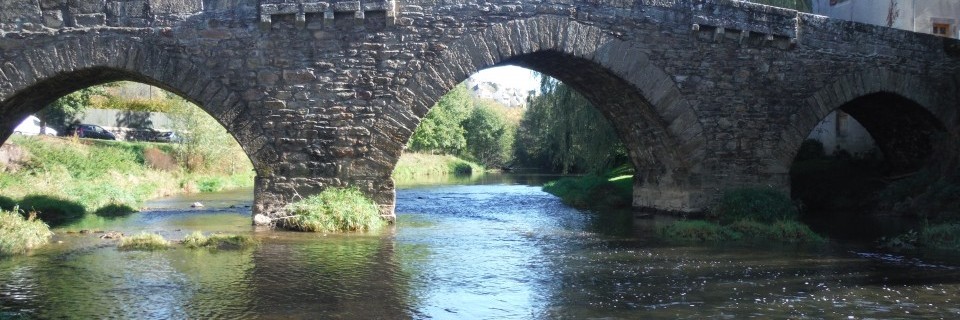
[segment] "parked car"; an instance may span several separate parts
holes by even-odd
[[[154,139],[158,142],[163,142],[180,143],[184,142],[184,138],[173,131],[168,131],[170,132],[163,132],[157,135],[156,139]]]
[[[41,120],[33,115],[29,116],[14,129],[14,134],[31,135],[38,135],[42,132],[47,135],[57,135],[57,131],[49,127],[41,126]]]
[[[101,139],[106,140],[117,140],[116,136],[109,131],[97,125],[89,124],[78,124],[69,126],[67,131],[69,135],[75,135],[81,138]]]

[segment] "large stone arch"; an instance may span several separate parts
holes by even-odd
[[[264,167],[257,154],[264,148],[265,141],[245,115],[247,108],[240,95],[212,77],[193,61],[172,49],[149,44],[132,37],[105,37],[85,35],[64,35],[53,41],[17,52],[4,52],[9,58],[0,64],[0,144],[7,139],[16,125],[29,114],[37,112],[58,98],[71,92],[94,85],[115,81],[127,80],[153,85],[174,93],[196,104],[212,116],[231,133],[245,151],[261,176]]]
[[[394,108],[383,121],[390,130],[381,130],[383,142],[375,145],[382,146],[385,174],[389,175],[401,153],[403,146],[418,124],[439,98],[473,73],[486,68],[508,64],[523,66],[552,76],[579,90],[610,120],[627,146],[638,173],[635,177],[634,206],[673,211],[699,211],[704,205],[698,178],[705,143],[704,132],[696,112],[680,93],[673,78],[661,69],[649,58],[644,44],[634,41],[623,41],[600,28],[559,17],[546,16],[494,24],[480,32],[466,35],[439,48],[437,56],[422,65],[410,66],[411,77],[397,95],[403,106]]]
[[[877,122],[874,127],[882,123],[863,118],[870,116],[869,112],[882,113],[900,112],[904,121],[913,121],[918,125],[924,125],[935,131],[944,131],[950,141],[957,141],[960,120],[956,104],[956,98],[950,93],[956,85],[951,82],[899,73],[883,69],[872,69],[846,75],[821,88],[803,102],[798,113],[791,120],[792,125],[783,136],[783,141],[777,161],[784,168],[789,168],[799,150],[799,146],[820,121],[833,111],[853,106],[858,108],[853,116],[862,122],[872,134],[877,134],[877,128],[871,128],[871,122]],[[883,137],[876,137],[883,150]],[[868,104],[876,104],[876,109],[870,109]]]

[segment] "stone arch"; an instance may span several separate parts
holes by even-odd
[[[475,72],[490,67],[511,64],[533,69],[557,78],[581,92],[609,119],[628,148],[639,173],[635,177],[635,198],[634,205],[674,211],[699,211],[699,185],[691,185],[691,177],[698,174],[705,144],[704,132],[696,112],[680,92],[673,78],[657,66],[647,54],[648,50],[642,43],[621,40],[598,27],[584,24],[565,18],[544,16],[495,24],[478,33],[468,35],[443,45],[436,57],[421,65],[409,66],[409,78],[398,93],[398,99],[405,107],[395,107],[385,121],[390,128],[384,144],[385,172],[389,175],[406,142],[420,121],[441,96]]]
[[[779,162],[784,169],[790,167],[802,142],[824,117],[836,110],[843,110],[862,123],[874,137],[882,152],[892,154],[896,148],[916,149],[921,146],[929,152],[931,135],[943,131],[951,141],[957,141],[958,131],[958,111],[953,97],[942,93],[950,91],[940,81],[878,69],[864,71],[847,75],[822,88],[805,100],[792,122],[793,128],[784,137]],[[909,159],[909,154],[893,157],[893,165],[907,170],[916,169],[918,159]]]
[[[228,88],[188,58],[173,51],[125,37],[63,36],[44,44],[21,51],[10,59],[0,64],[0,144],[7,139],[18,122],[30,114],[40,110],[58,98],[71,92],[91,86],[114,81],[128,80],[152,85],[174,93],[198,105],[227,129],[244,149],[260,176],[265,167],[257,156],[265,142],[243,115],[248,109],[239,94]]]

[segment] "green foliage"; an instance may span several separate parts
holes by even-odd
[[[603,115],[584,97],[568,86],[548,77],[543,77],[541,81],[541,95],[530,98],[527,109],[519,123],[514,144],[514,157],[517,162],[525,166],[545,168],[565,173],[580,172],[601,172],[628,162],[626,150],[614,129]]]
[[[929,168],[892,183],[891,183],[878,193],[876,200],[878,211],[905,216],[909,216],[927,219],[936,222],[960,220],[960,174],[942,175]]]
[[[496,109],[498,107],[487,103],[480,103],[474,108],[469,117],[463,123],[469,154],[481,164],[487,167],[497,167],[505,165],[508,161],[512,150],[513,130],[504,115]]]
[[[722,197],[717,205],[712,208],[709,213],[712,217],[717,218],[723,223],[728,223],[740,220],[746,220],[760,222],[772,222],[784,220],[794,220],[798,215],[798,211],[788,196],[779,191],[769,188],[743,188],[726,192]]]
[[[870,200],[876,192],[884,187],[882,161],[871,158],[841,157],[825,156],[821,149],[818,153],[815,147],[820,145],[804,142],[804,146],[815,146],[806,148],[801,145],[801,150],[791,167],[792,196],[802,202],[806,208],[813,212],[837,210],[861,210],[873,204]]]
[[[937,224],[927,225],[921,228],[919,232],[911,230],[903,234],[888,238],[885,237],[878,240],[880,247],[890,249],[915,249],[919,247],[943,250],[956,251],[960,250],[960,223],[943,223]]]
[[[422,121],[413,134],[408,143],[407,149],[414,152],[427,152],[457,155],[465,153],[467,144],[463,123],[468,117],[473,106],[473,100],[464,84],[460,84],[441,98]]]
[[[825,158],[826,156],[823,144],[820,141],[812,139],[807,139],[802,142],[794,161],[799,162],[811,160],[817,160]]]
[[[380,217],[379,209],[376,204],[365,196],[357,189],[328,188],[319,194],[305,198],[289,205],[286,210],[291,217],[285,220],[282,226],[294,230],[310,232],[348,232],[377,230],[387,223]]]
[[[0,256],[22,254],[27,252],[31,249],[38,247],[47,243],[53,234],[45,223],[30,216],[29,218],[25,218],[14,210],[10,211],[0,210]]]
[[[622,208],[629,207],[632,202],[632,175],[617,176],[613,177],[608,175],[600,176],[593,174],[589,174],[579,177],[567,177],[544,184],[543,190],[560,198],[566,204],[578,208]]]
[[[216,120],[199,107],[179,98],[173,98],[170,116],[177,134],[181,136],[183,140],[176,149],[177,154],[183,166],[192,172],[224,173],[234,174],[252,169],[252,165],[245,153],[230,133]]]
[[[201,231],[196,231],[185,237],[181,242],[185,247],[193,249],[204,248],[224,250],[227,249],[241,249],[256,246],[260,243],[257,240],[250,236],[245,235],[223,234],[213,234],[208,237],[203,235]]]
[[[200,192],[218,192],[223,190],[226,183],[222,177],[206,177],[198,180],[197,184]]]
[[[136,235],[122,238],[121,239],[118,245],[118,249],[125,250],[150,251],[168,249],[171,243],[162,236],[158,234],[142,233]]]

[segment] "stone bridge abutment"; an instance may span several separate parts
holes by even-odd
[[[903,154],[904,163],[914,163],[920,151],[909,149],[938,130],[956,144],[959,127],[957,105],[958,79],[955,40],[854,23],[731,0],[553,0],[535,1],[331,0],[240,0],[231,2],[146,0],[50,1],[0,0],[0,141],[4,141],[21,119],[70,91],[107,81],[132,80],[165,88],[197,104],[220,121],[244,148],[257,170],[255,213],[277,218],[286,202],[333,187],[357,186],[381,205],[384,216],[392,216],[396,194],[390,175],[411,133],[437,100],[459,82],[481,69],[508,64],[523,66],[557,78],[581,92],[612,122],[638,171],[634,179],[634,207],[677,212],[701,211],[726,190],[747,186],[766,186],[789,190],[789,167],[804,137],[831,110],[842,109],[865,121],[887,152]]]

